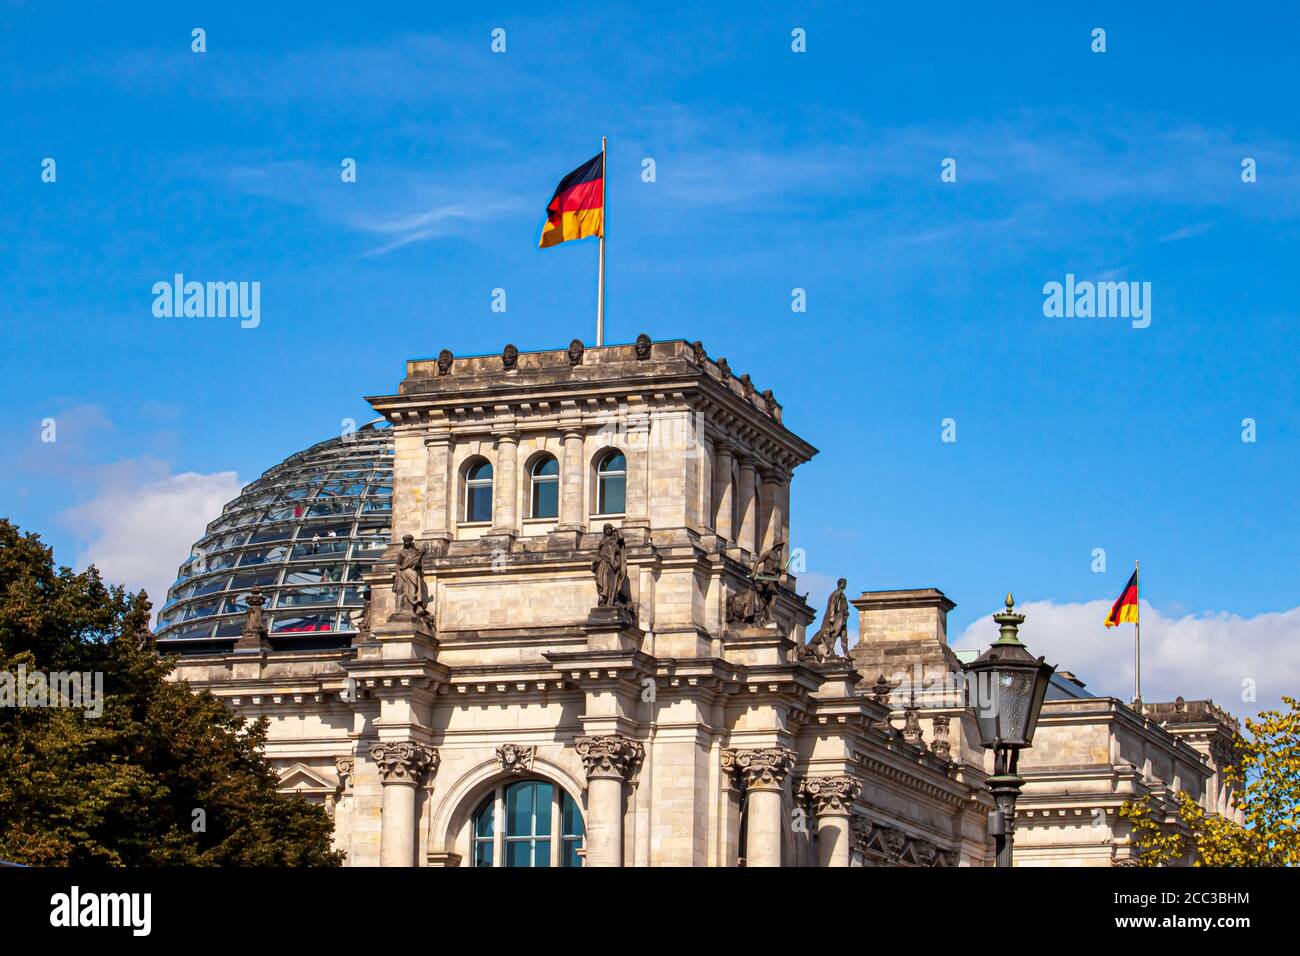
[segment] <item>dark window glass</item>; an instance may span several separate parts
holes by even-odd
[[[332,587],[302,587],[280,592],[276,607],[293,607],[319,605],[333,605],[337,603],[339,589]]]
[[[492,520],[492,465],[483,459],[470,466],[466,473],[465,490],[465,522],[484,522]]]
[[[531,518],[554,518],[558,516],[559,489],[559,465],[554,457],[547,456],[534,463],[532,469]]]
[[[621,514],[625,512],[626,478],[626,459],[620,452],[612,452],[605,455],[598,467],[597,514]]]

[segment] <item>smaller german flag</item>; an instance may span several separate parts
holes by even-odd
[[[604,169],[604,156],[603,151],[567,175],[560,181],[547,208],[547,220],[539,241],[539,248],[545,248],[571,240],[603,235],[604,199],[603,191]]]
[[[1104,624],[1106,628],[1117,626],[1122,623],[1139,623],[1138,571],[1135,569],[1119,598],[1115,601],[1105,620]]]

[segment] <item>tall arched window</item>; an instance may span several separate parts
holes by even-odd
[[[603,515],[621,514],[625,512],[626,502],[626,460],[624,455],[617,451],[610,451],[601,458],[597,467],[597,513]]]
[[[464,493],[464,521],[469,522],[483,522],[490,521],[492,517],[493,479],[492,465],[483,458],[472,463],[465,472]]]
[[[537,459],[530,468],[531,482],[531,495],[530,518],[558,518],[559,486],[559,462],[552,456],[546,455]]]
[[[576,801],[564,790],[547,781],[524,780],[500,786],[481,803],[474,816],[473,865],[477,867],[499,866],[514,867],[579,867],[583,864],[579,851],[583,845],[584,825]]]

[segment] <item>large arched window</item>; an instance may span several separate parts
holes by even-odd
[[[473,820],[473,865],[477,867],[501,866],[512,867],[581,867],[584,830],[582,818],[575,800],[564,790],[547,781],[524,780],[498,786],[479,806]]]
[[[624,514],[626,505],[626,484],[627,476],[625,455],[618,451],[610,451],[603,455],[597,465],[597,514],[605,515]]]
[[[559,464],[554,456],[545,455],[538,458],[531,467],[530,518],[558,518],[559,486]]]
[[[484,459],[478,459],[470,464],[465,473],[464,490],[464,521],[469,522],[486,522],[492,519],[493,477],[492,465]]]

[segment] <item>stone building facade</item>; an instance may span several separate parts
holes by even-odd
[[[962,662],[946,643],[946,615],[953,603],[937,590],[866,592],[856,600],[860,640],[851,658],[810,655],[805,647],[815,613],[800,596],[788,560],[792,477],[817,451],[788,429],[776,398],[695,343],[641,338],[629,345],[534,352],[410,361],[396,393],[368,399],[394,430],[391,544],[367,574],[369,605],[351,646],[285,649],[274,646],[253,610],[242,637],[180,657],[174,677],[214,692],[242,715],[270,717],[269,757],[280,767],[285,787],[326,805],[350,865],[988,866],[986,760],[959,688]],[[1126,835],[1113,811],[1126,796],[1184,789],[1220,812],[1231,812],[1231,795],[1216,789],[1229,719],[1194,702],[1194,719],[1157,721],[1111,699],[1068,695],[1047,704],[1035,747],[1021,763],[1027,783],[1017,838],[1019,863],[1074,864],[1123,860]]]

